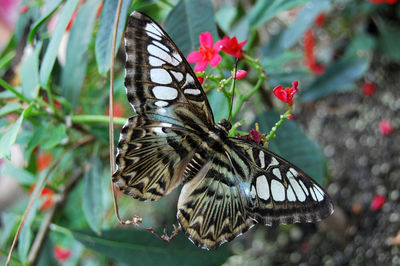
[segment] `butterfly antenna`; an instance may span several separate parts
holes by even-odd
[[[232,112],[234,96],[235,92],[236,76],[238,63],[238,59],[236,59],[234,70],[233,79],[232,91],[233,90],[232,94],[230,107],[228,121],[231,122],[232,118]]]

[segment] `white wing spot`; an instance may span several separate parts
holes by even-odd
[[[298,199],[303,202],[306,198],[306,196],[299,184],[293,177],[292,173],[288,172],[287,175],[290,183],[293,188],[294,191],[297,196]]]
[[[162,129],[162,127],[156,127],[153,129],[154,131],[155,132],[159,135],[165,135],[165,134]]]
[[[184,92],[186,94],[197,95],[201,94],[201,91],[198,89],[185,89]]]
[[[260,166],[261,168],[265,168],[265,155],[263,151],[260,151],[259,154]]]
[[[255,185],[252,185],[250,193],[251,193],[252,200],[253,199],[255,199],[257,194],[256,191],[255,187],[253,186]]]
[[[159,68],[155,68],[150,70],[150,76],[151,80],[155,83],[164,84],[168,84],[172,82],[172,78],[169,73],[165,69]]]
[[[178,62],[182,62],[182,58],[179,54],[179,52],[178,54],[175,50],[172,55],[173,55],[174,59],[175,57]]]
[[[154,86],[152,90],[153,93],[156,98],[162,100],[173,100],[177,98],[178,94],[177,90],[171,87],[163,86]]]
[[[279,168],[274,168],[272,171],[272,172],[275,176],[281,180],[282,180],[281,172],[280,172]]]
[[[303,189],[307,195],[308,197],[309,195],[309,193],[306,187],[302,181],[302,180],[299,179],[299,182]]]
[[[156,35],[159,36],[163,33],[162,32],[157,25],[156,25],[152,23],[148,23],[145,28],[145,29],[147,32],[147,34],[151,33]]]
[[[289,186],[287,192],[287,194],[288,200],[293,202],[296,201],[296,197],[293,191],[292,186]]]
[[[149,61],[150,65],[154,67],[158,66],[162,66],[165,62],[153,56],[149,56]]]
[[[268,181],[264,175],[260,175],[262,176],[257,177],[256,182],[257,194],[259,198],[266,200],[268,200],[270,196]]]
[[[163,107],[168,106],[168,102],[164,101],[157,101],[156,100],[155,105],[159,107]]]
[[[159,42],[155,40],[153,40],[152,43],[154,44],[165,51],[169,53],[170,51],[170,49],[166,46],[160,42]]]
[[[178,82],[181,82],[183,78],[183,74],[180,72],[175,71],[171,70],[170,72],[171,72],[173,76],[177,79]]]
[[[184,85],[182,86],[184,87],[188,86],[193,87],[194,85],[194,80],[190,74],[188,72],[186,75],[186,80]]]
[[[271,162],[268,167],[276,166],[280,164],[279,163],[276,159],[275,157],[271,157]]]
[[[285,189],[282,183],[276,180],[272,180],[271,183],[271,192],[273,197],[275,201],[284,201],[285,199]]]
[[[321,188],[317,187],[319,186],[314,185],[314,191],[315,189],[316,196],[318,200],[319,201],[323,201],[324,199],[324,193]]]
[[[289,170],[295,177],[299,175],[297,171],[293,168],[289,168]]]
[[[151,44],[147,46],[147,51],[152,55],[161,59],[162,60],[175,66],[178,64],[175,58],[172,58],[168,52],[167,52],[153,44]]]

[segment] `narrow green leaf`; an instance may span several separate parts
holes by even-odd
[[[94,232],[100,233],[103,217],[103,190],[101,185],[102,183],[98,180],[103,178],[103,174],[100,161],[95,157],[91,159],[91,169],[84,175],[83,196],[83,210],[86,219],[89,225]]]
[[[293,0],[289,1],[285,0],[272,0],[268,1],[257,1],[257,2],[251,11],[249,17],[249,22],[251,27],[258,27],[271,19],[279,13],[289,9],[291,9],[297,6],[307,3],[310,0]]]
[[[21,67],[21,71],[20,71],[23,93],[28,99],[35,99],[38,94],[40,86],[39,79],[39,57],[41,50],[42,46],[42,42],[38,42],[35,47],[33,51],[26,59],[23,63]]]
[[[2,158],[9,155],[10,150],[11,146],[14,144],[19,130],[23,121],[25,114],[29,112],[33,105],[29,105],[22,113],[16,122],[11,126],[10,127],[5,134],[1,136],[0,141],[0,158]]]
[[[269,145],[269,149],[281,156],[300,168],[309,175],[321,185],[323,180],[325,165],[325,160],[321,150],[317,143],[308,138],[296,123],[292,120],[286,120],[278,130],[275,139],[270,140]],[[258,122],[260,126],[260,131],[268,133],[270,130],[280,118],[278,113],[274,111],[266,111],[256,117],[254,122]]]
[[[45,140],[41,146],[41,148],[49,150],[61,143],[64,140],[68,138],[67,134],[66,133],[66,126],[63,124],[57,126],[51,125],[48,130],[48,135],[47,135]]]
[[[64,0],[48,0],[50,1],[46,1],[44,7],[44,11],[42,15],[38,21],[36,21],[29,33],[28,36],[28,42],[32,44],[35,36],[41,25],[43,25],[58,8],[63,1]]]
[[[370,63],[370,57],[365,57],[351,56],[349,57],[345,57],[333,64],[328,67],[324,74],[318,77],[312,82],[308,84],[300,92],[301,99],[304,101],[311,101],[335,92],[345,91],[351,89],[354,82],[362,76],[368,68]]]
[[[209,0],[196,0],[198,1],[181,0],[171,11],[165,21],[165,29],[186,57],[190,52],[198,49],[199,45],[199,37],[200,33],[208,31],[212,34],[215,42],[218,35],[215,21],[213,5]]]
[[[311,26],[317,16],[322,12],[328,10],[331,6],[330,0],[311,0],[310,2],[306,3],[299,13],[296,20],[287,28],[278,34],[273,36],[267,45],[263,50],[266,52],[263,54],[269,57],[274,57],[280,54],[280,53],[294,45],[303,35],[306,30]]]
[[[16,167],[9,162],[10,161],[5,160],[2,165],[0,172],[2,176],[7,176],[15,178],[20,184],[25,186],[29,186],[35,183],[36,178],[29,172],[21,168],[17,167]]]
[[[18,103],[11,103],[7,104],[1,108],[0,109],[0,117],[12,112],[19,110],[21,107],[22,106]]]
[[[40,69],[40,83],[42,87],[46,88],[53,68],[56,60],[57,54],[61,41],[62,37],[65,32],[67,26],[75,10],[79,0],[68,0],[64,6],[60,15],[52,37],[46,50]]]
[[[140,265],[161,265],[165,266],[174,265],[189,265],[193,266],[202,265],[222,265],[231,254],[226,245],[214,250],[206,251],[195,246],[181,233],[169,243],[163,242],[147,231],[137,230],[111,229],[113,230],[101,231],[101,237],[89,231],[73,231],[73,236],[87,247],[109,258],[113,258],[119,262]]]
[[[12,213],[3,212],[1,215],[2,227],[2,231],[0,240],[0,244],[1,246],[5,246],[6,242],[10,239],[12,232],[13,234],[14,229],[16,229],[17,225],[18,218],[16,214]]]
[[[39,201],[35,201],[31,208],[29,213],[28,214],[23,227],[20,235],[17,249],[20,260],[21,260],[25,265],[27,261],[27,257],[33,238],[32,225],[35,217],[37,213],[39,206]]]
[[[105,75],[110,68],[111,53],[112,47],[112,40],[115,17],[118,1],[112,0],[106,0],[103,2],[103,6],[100,19],[100,25],[97,33],[95,47],[95,52],[98,69],[100,74]],[[115,52],[116,54],[121,41],[123,32],[125,28],[126,21],[128,14],[128,10],[131,4],[132,0],[125,0],[122,4],[120,18],[119,18]]]
[[[74,111],[76,107],[77,102],[86,72],[88,62],[87,53],[88,48],[91,38],[97,11],[97,7],[99,3],[97,0],[90,0],[80,7],[71,30],[67,48],[66,63],[62,73],[61,82],[63,90],[63,95],[71,104]]]

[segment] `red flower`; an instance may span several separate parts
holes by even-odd
[[[375,85],[373,83],[365,82],[362,86],[362,93],[366,96],[371,96],[375,93],[376,89]]]
[[[56,259],[60,262],[65,262],[71,256],[72,252],[70,249],[64,248],[60,246],[56,246],[54,250],[54,255]]]
[[[305,61],[305,65],[315,74],[319,75],[325,72],[325,67],[322,65],[317,63],[315,56],[314,47],[315,49],[315,38],[312,29],[310,29],[305,33],[304,38],[304,47]]]
[[[203,72],[209,63],[211,67],[217,66],[221,60],[221,56],[218,54],[220,50],[220,46],[217,41],[213,46],[213,37],[209,32],[205,32],[200,34],[200,47],[198,51],[191,52],[188,56],[187,59],[189,63],[196,63],[194,70],[196,72]]]
[[[372,211],[376,211],[382,208],[386,201],[386,197],[383,195],[376,195],[373,199],[370,204],[370,210]]]
[[[53,198],[55,193],[54,192],[52,189],[44,187],[42,191],[40,196],[43,201],[43,202],[40,208],[41,211],[45,211],[49,209],[52,205],[53,207]],[[36,185],[37,184],[33,184],[30,188],[29,190],[29,194],[31,194],[33,191]]]
[[[315,19],[314,21],[315,25],[320,26],[320,27],[323,26],[325,19],[325,15],[324,13],[320,13]]]
[[[245,44],[247,40],[245,40],[239,43],[238,42],[236,37],[234,37],[230,39],[229,37],[225,36],[221,41],[217,42],[222,50],[222,51],[230,55],[237,57],[239,60],[243,58],[243,54],[246,52],[242,49]]]
[[[125,114],[124,108],[122,104],[118,102],[114,102],[113,107],[113,116],[116,117],[124,117],[124,112]],[[107,105],[106,112],[105,112],[108,117],[109,115],[109,105]]]
[[[397,3],[398,0],[368,0],[371,2],[375,4],[380,4],[385,3],[393,5],[393,4]]]
[[[383,136],[386,136],[392,133],[394,129],[394,128],[391,122],[387,120],[381,120],[379,124],[379,128],[380,132]]]
[[[293,81],[292,86],[291,88],[285,88],[282,86],[278,86],[273,89],[273,92],[276,97],[282,101],[286,102],[289,106],[293,104],[293,98],[294,94],[298,91],[298,83],[297,81]]]
[[[51,153],[47,152],[43,152],[37,157],[36,162],[36,167],[39,172],[43,171],[44,170],[51,164],[53,157]]]
[[[262,141],[260,132],[255,129],[251,129],[248,135],[239,136],[239,137],[258,144],[264,144],[264,141]]]
[[[236,75],[236,79],[242,79],[247,75],[247,71],[243,70],[237,70]]]

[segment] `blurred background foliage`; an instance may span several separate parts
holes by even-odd
[[[149,265],[158,264],[166,265],[235,264],[242,251],[253,245],[263,246],[264,227],[260,227],[215,251],[206,251],[196,248],[181,234],[168,245],[148,232],[116,225],[109,182],[108,146],[108,96],[112,33],[117,0],[25,0],[15,1],[1,0],[0,87],[0,194],[1,229],[0,242],[0,262],[4,260],[35,185],[47,178],[39,199],[32,207],[20,236],[18,245],[12,261],[16,265],[36,262],[46,266],[61,263],[66,265],[131,264]],[[120,127],[133,112],[127,103],[123,83],[124,49],[121,43],[127,17],[133,10],[140,10],[162,24],[185,55],[199,47],[199,33],[208,31],[217,39],[236,36],[239,41],[247,40],[245,48],[248,54],[259,59],[268,77],[260,91],[247,102],[238,120],[247,119],[242,131],[254,126],[254,122],[258,122],[263,132],[268,132],[285,108],[270,92],[277,85],[290,86],[295,79],[300,82],[300,92],[295,105],[305,105],[328,95],[358,88],[364,82],[364,95],[372,95],[375,89],[371,80],[364,76],[376,55],[395,65],[400,63],[400,6],[397,1],[339,0],[273,0],[269,1],[241,0],[158,0],[123,0],[117,39],[114,115],[118,117],[115,121],[117,142]],[[302,168],[320,183],[328,183],[325,159],[318,144],[304,134],[295,117],[292,121],[285,122],[276,139],[271,141],[270,148]],[[143,226],[151,226],[161,233],[165,227],[170,231],[176,220],[176,204],[179,191],[174,192],[158,202],[143,203],[121,195],[119,199],[123,218],[138,215],[144,218]],[[208,95],[216,120],[228,114],[222,94],[213,89]],[[250,90],[257,80],[257,75],[251,71],[245,79],[236,84],[242,91]],[[283,226],[272,231],[284,234],[296,234],[297,226]],[[232,59],[224,58],[229,70],[233,65]]]

